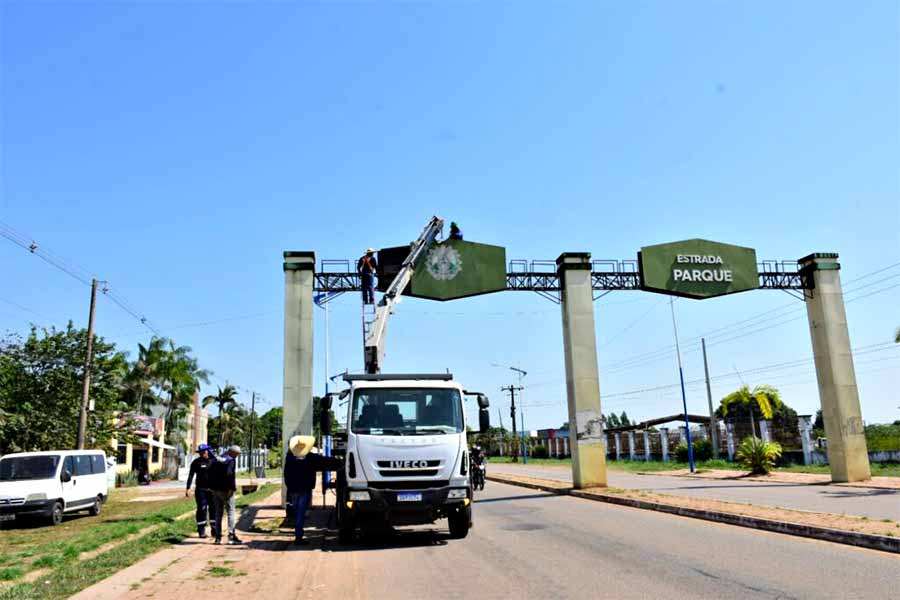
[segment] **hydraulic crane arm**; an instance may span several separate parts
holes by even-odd
[[[367,326],[365,331],[364,348],[365,372],[372,374],[379,373],[383,362],[386,331],[388,320],[395,307],[402,299],[402,293],[411,280],[416,266],[428,247],[443,229],[443,220],[437,216],[433,216],[410,248],[410,253],[403,262],[399,271],[376,307],[374,318]]]

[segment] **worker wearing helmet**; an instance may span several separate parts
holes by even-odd
[[[195,476],[196,480],[195,496],[196,508],[196,520],[198,537],[206,538],[206,526],[209,522],[214,537],[218,537],[216,529],[216,523],[212,516],[212,494],[209,488],[209,478],[210,468],[215,459],[211,445],[205,444],[200,444],[197,450],[199,456],[191,462],[189,474],[186,487],[185,496],[189,496],[190,489]]]
[[[377,263],[375,257],[375,250],[370,247],[362,257],[358,260],[357,267],[361,279],[362,295],[364,304],[374,304],[374,280],[377,267]]]

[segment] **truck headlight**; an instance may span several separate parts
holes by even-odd
[[[368,491],[363,490],[361,491],[349,491],[349,499],[352,501],[370,501],[370,495]]]
[[[26,496],[26,502],[42,501],[47,499],[46,493],[34,493]]]
[[[467,498],[467,489],[450,489],[448,495],[448,499],[463,499]]]

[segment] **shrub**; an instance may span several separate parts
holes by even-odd
[[[708,439],[692,439],[694,458],[695,461],[709,461],[712,457],[712,442]],[[689,462],[688,448],[686,443],[682,442],[675,448],[675,454],[677,462]]]
[[[283,448],[279,445],[269,449],[267,457],[268,468],[274,469],[281,468],[283,463]]]
[[[116,487],[129,487],[136,486],[138,482],[136,473],[133,471],[129,471],[121,474],[121,472],[116,474]]]
[[[544,459],[549,458],[549,452],[547,446],[539,445],[532,448],[531,451],[530,456],[537,459],[544,458]]]
[[[746,468],[750,470],[752,474],[767,474],[771,471],[782,452],[781,446],[776,442],[766,442],[761,439],[753,437],[747,437],[741,443],[737,451],[736,456],[737,461]]]
[[[168,478],[167,473],[164,469],[158,469],[160,470],[153,471],[150,475],[152,481],[157,481]]]

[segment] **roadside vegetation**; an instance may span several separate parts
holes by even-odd
[[[182,499],[163,508],[157,507],[140,523],[128,522],[137,527],[133,533],[148,525],[158,524],[162,526],[134,539],[122,543],[92,558],[79,562],[71,550],[68,557],[53,565],[50,572],[36,581],[19,583],[0,590],[0,600],[36,600],[41,599],[54,600],[66,598],[165,547],[180,542],[194,532],[196,526],[192,519],[174,520],[178,515],[190,511],[193,506],[193,500]],[[94,550],[107,542],[97,543],[90,526],[83,528],[78,534],[68,536],[68,546],[77,548],[92,545]],[[268,484],[254,492],[237,498],[236,505],[241,509],[276,492],[280,486]],[[120,531],[117,539],[127,536],[128,532]],[[45,528],[57,533],[61,528]],[[45,549],[50,549],[53,544],[48,544]]]

